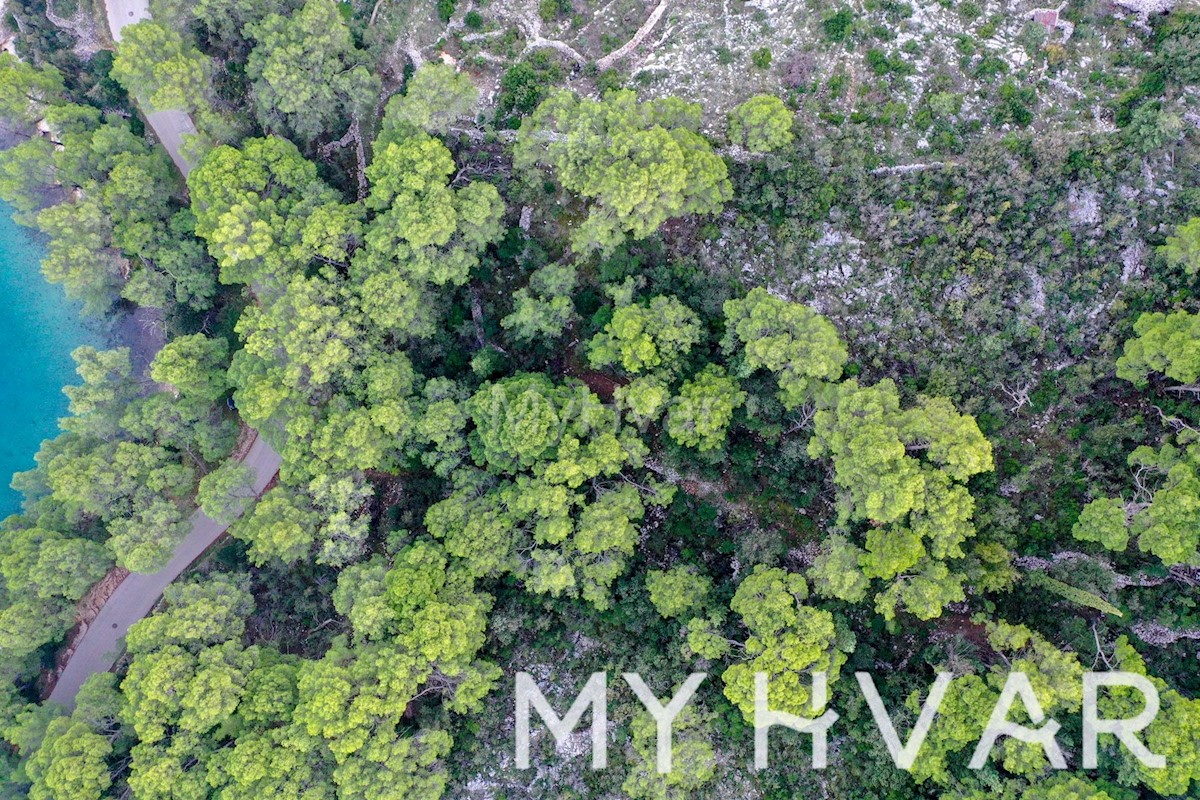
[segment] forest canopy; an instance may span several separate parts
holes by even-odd
[[[483,797],[680,799],[849,797],[1044,800],[1193,796],[1200,792],[1200,615],[1200,16],[1183,6],[1139,15],[1122,4],[1021,13],[969,3],[848,5],[813,11],[686,4],[631,11],[569,0],[511,3],[154,0],[110,41],[102,6],[12,2],[13,52],[0,53],[0,199],[45,242],[44,277],[117,332],[140,324],[150,335],[77,349],[67,415],[13,484],[22,506],[0,524],[0,799],[383,800]],[[605,769],[590,770],[582,721],[567,747],[536,723],[529,770],[513,757],[516,674],[531,676],[559,716],[596,672],[610,679]],[[1158,693],[1158,715],[1135,734],[1169,766],[1149,765],[1113,735],[1100,737],[1098,767],[1085,769],[1083,674],[1115,671],[1142,676]],[[1065,771],[1038,745],[1007,735],[977,770],[972,754],[1013,673],[1023,673],[1043,715],[1056,718]],[[800,722],[839,710],[825,768],[809,769],[808,737],[775,732],[769,770],[753,766],[762,693],[770,709]],[[911,731],[935,692],[940,703],[916,761],[896,769],[857,674],[870,673],[898,731]],[[167,570],[159,603],[114,634],[95,615],[125,602],[119,586]],[[1099,695],[1105,719],[1136,716],[1142,697],[1126,684]],[[664,738],[646,700],[691,694]],[[86,682],[63,696],[65,670],[87,660]]]

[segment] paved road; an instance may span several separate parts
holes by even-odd
[[[192,530],[176,550],[170,563],[156,574],[130,574],[118,587],[78,642],[76,648],[50,695],[49,700],[70,707],[81,685],[91,674],[110,670],[123,649],[122,639],[131,625],[148,614],[168,585],[186,569],[226,530],[227,526],[219,524],[199,510],[192,516]],[[254,470],[254,491],[260,494],[279,469],[281,457],[260,437],[256,437],[242,461]]]
[[[160,571],[152,574],[131,573],[116,589],[88,628],[76,642],[76,647],[50,694],[49,701],[72,707],[79,689],[91,674],[110,671],[123,649],[123,638],[131,625],[149,614],[167,586],[202,555],[227,528],[197,509],[191,519],[192,529],[177,548],[171,561]],[[196,132],[190,117],[183,111],[165,111],[148,114],[148,122],[184,176],[190,171],[191,166],[180,154],[182,135]],[[253,488],[256,494],[260,494],[278,471],[282,459],[261,437],[257,436],[242,459],[254,472]],[[144,0],[106,0],[109,23],[115,40],[119,40],[121,28],[149,16],[148,3]]]
[[[180,155],[184,135],[195,134],[196,130],[192,120],[185,111],[176,110],[150,112],[146,116],[149,124],[182,174],[186,177],[193,166]],[[150,13],[147,0],[106,0],[106,7],[109,24],[114,40],[119,42],[123,28],[130,24],[150,18]]]

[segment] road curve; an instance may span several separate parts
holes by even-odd
[[[103,606],[97,616],[77,642],[76,647],[49,696],[50,701],[71,707],[82,684],[91,674],[110,670],[123,650],[122,640],[131,625],[149,613],[167,586],[196,560],[229,527],[216,522],[198,509],[191,518],[192,530],[176,549],[173,558],[164,568],[153,574],[133,573],[126,577]],[[260,494],[278,471],[281,458],[261,437],[257,436],[242,461],[254,471],[253,487],[256,494]]]
[[[192,118],[183,110],[166,110],[146,113],[147,121],[179,170],[186,178],[193,165],[184,158],[181,152],[184,136],[197,134]],[[114,41],[120,42],[122,30],[128,25],[150,18],[148,0],[106,0],[106,10],[110,28]]]
[[[171,560],[164,568],[153,574],[134,573],[127,576],[107,600],[96,617],[75,643],[75,648],[55,683],[48,700],[72,708],[80,686],[94,673],[110,671],[123,649],[123,638],[132,624],[149,614],[167,586],[202,555],[228,527],[213,520],[198,509],[191,517],[191,531],[177,547]],[[147,114],[148,122],[185,178],[192,167],[180,154],[183,135],[196,132],[190,118],[184,111],[164,111]],[[278,472],[282,459],[262,437],[257,435],[241,461],[252,469],[254,493],[259,495]],[[147,0],[106,0],[107,13],[114,39],[119,41],[121,29],[127,25],[150,17]]]

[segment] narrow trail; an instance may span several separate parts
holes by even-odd
[[[93,674],[111,670],[123,650],[122,641],[130,626],[149,614],[167,586],[200,557],[230,527],[216,522],[198,509],[191,517],[191,530],[175,549],[173,557],[164,568],[153,574],[132,573],[124,579],[105,603],[95,618],[75,640],[65,665],[57,677],[48,700],[69,707],[73,706],[80,687]],[[182,155],[183,136],[195,133],[195,127],[187,112],[174,110],[147,113],[147,121],[185,178],[192,166]],[[240,460],[254,471],[254,494],[260,494],[278,472],[282,459],[258,433]],[[150,17],[147,0],[106,0],[107,15],[114,40],[119,41],[121,31],[125,26]]]
[[[636,49],[653,30],[667,10],[670,0],[660,0],[659,4],[655,7],[646,20],[635,33],[631,39],[618,49],[599,59],[596,63],[598,69],[602,71],[609,68]]]

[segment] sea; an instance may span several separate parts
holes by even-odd
[[[81,304],[67,300],[61,287],[47,283],[39,268],[45,250],[34,233],[12,221],[12,208],[0,201],[0,354],[4,360],[0,372],[0,519],[19,510],[20,495],[9,487],[12,473],[32,469],[36,452],[41,442],[58,434],[58,420],[67,412],[67,401],[61,387],[78,382],[70,352],[86,343],[101,349],[108,344],[105,321],[80,317]]]

